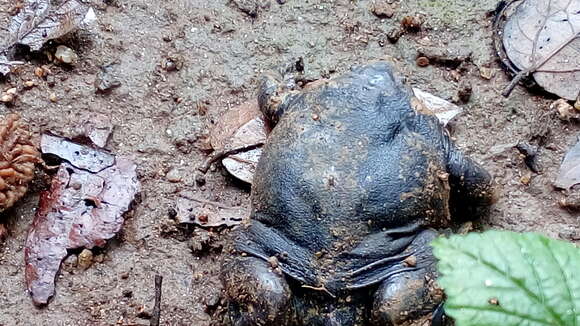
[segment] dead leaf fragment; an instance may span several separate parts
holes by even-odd
[[[206,172],[210,164],[220,159],[228,171],[234,176],[242,181],[250,183],[258,160],[261,153],[261,148],[266,140],[269,129],[258,106],[257,100],[250,100],[228,111],[212,130],[210,136],[210,142],[215,151],[206,160],[200,170]]]
[[[86,121],[83,126],[83,134],[93,143],[98,146],[102,148],[106,146],[108,140],[113,129],[113,125],[111,121],[108,116],[102,115],[96,115]]]
[[[54,294],[55,281],[61,262],[67,255],[67,250],[82,248],[90,249],[96,246],[102,246],[120,230],[124,221],[123,214],[129,210],[130,206],[140,189],[140,184],[137,178],[136,165],[130,161],[56,136],[45,134],[42,138],[42,148],[66,161],[61,163],[49,190],[42,193],[37,211],[31,228],[28,235],[25,250],[25,279],[33,301],[37,305],[45,305]]]
[[[555,185],[556,187],[568,190],[572,187],[580,183],[580,141],[571,148],[565,156],[560,168],[559,174],[556,180]]]
[[[251,120],[260,115],[260,112],[257,99],[254,99],[246,102],[227,111],[221,119],[215,125],[210,134],[210,142],[214,150],[218,151],[225,148],[231,138],[237,130]]]
[[[176,203],[177,221],[184,224],[194,224],[205,227],[231,226],[239,224],[245,219],[249,218],[249,208],[244,206],[232,207],[215,202],[199,198],[192,193],[187,192],[180,193]]]
[[[115,161],[115,157],[113,155],[102,150],[94,149],[94,148],[76,143],[64,138],[50,134],[43,134],[41,138],[41,150],[43,154],[51,154],[56,156],[69,162],[77,168],[86,170],[94,173],[99,172],[113,165]]]
[[[434,95],[416,88],[413,88],[413,92],[418,100],[422,103],[429,113],[431,113],[435,115],[443,126],[445,126],[455,117],[463,112],[463,108],[460,107],[452,103]]]
[[[62,2],[58,7],[52,9],[49,0],[27,0],[20,12],[12,20],[8,29],[10,33],[11,43],[27,45],[33,50],[39,50],[46,41],[58,38],[78,28],[85,20],[89,20],[94,14],[91,8],[76,0],[70,0]]]
[[[61,262],[67,256],[67,250],[81,248],[92,248],[96,246],[102,246],[119,231],[124,221],[123,214],[129,210],[130,205],[140,188],[137,178],[135,164],[125,159],[117,158],[116,164],[98,173],[93,173],[79,169],[67,163],[62,164],[52,182],[50,190],[43,193],[32,227],[28,235],[25,251],[25,261],[26,265],[25,276],[28,289],[35,305],[45,305],[54,294],[55,281]]]
[[[496,42],[500,55],[504,54],[508,59],[507,66],[517,75],[503,93],[507,96],[519,81],[531,75],[539,86],[549,92],[569,100],[575,100],[580,92],[580,58],[578,54],[580,47],[580,1],[560,0],[515,0],[507,5],[501,12],[496,24],[496,35],[501,35],[501,42]]]

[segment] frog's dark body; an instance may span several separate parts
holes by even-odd
[[[340,77],[301,91],[285,91],[269,77],[261,85],[259,97],[261,109],[275,127],[266,144],[254,178],[251,221],[237,232],[236,249],[251,257],[233,258],[224,274],[226,289],[232,303],[232,318],[235,325],[295,323],[307,325],[361,325],[367,321],[396,324],[404,318],[392,314],[414,314],[431,310],[441,299],[412,298],[422,291],[426,295],[432,285],[424,277],[434,278],[434,261],[428,243],[436,234],[432,227],[446,226],[450,222],[449,197],[463,196],[474,204],[489,202],[491,178],[486,172],[455,149],[434,116],[417,113],[410,105],[409,90],[392,75],[389,65],[380,62],[357,68]],[[245,284],[257,282],[253,289],[259,292],[265,283],[269,289],[261,294],[282,293],[282,297],[268,299],[278,308],[254,306],[268,303],[246,302],[254,307],[244,313],[243,300],[237,299],[235,292],[248,292],[237,286],[227,285],[247,273]],[[411,307],[397,307],[392,311],[384,311],[396,297]],[[376,296],[373,300],[352,300],[353,296],[365,297],[365,293]],[[317,309],[323,299],[311,299],[326,297],[326,314]],[[290,278],[276,274],[271,270],[278,270]],[[254,312],[261,309],[268,312],[261,315]],[[351,305],[343,301],[350,295]],[[410,286],[408,280],[421,282]]]

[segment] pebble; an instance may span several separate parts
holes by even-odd
[[[7,103],[12,103],[14,100],[14,96],[9,94],[5,94],[0,97],[0,102]]]
[[[378,1],[380,2],[374,3],[371,7],[371,12],[376,16],[379,18],[392,18],[394,15],[395,11],[392,5],[387,3],[383,1]]]
[[[182,181],[183,177],[183,176],[180,170],[176,168],[172,168],[166,175],[166,179],[170,182],[177,183]]]
[[[56,103],[58,100],[58,98],[56,94],[55,93],[51,93],[49,96],[49,100],[54,103]]]
[[[417,260],[416,256],[412,255],[408,257],[402,262],[407,266],[410,267],[415,267],[417,264]]]
[[[24,83],[24,87],[27,89],[33,88],[37,84],[33,81],[25,81]]]
[[[567,101],[563,99],[559,99],[554,102],[550,105],[550,109],[553,110],[555,109],[558,113],[558,117],[562,120],[564,121],[568,121],[573,118],[577,119],[578,118],[580,117],[580,111],[578,110],[567,102]]]
[[[11,88],[7,90],[6,93],[6,94],[15,96],[16,94],[17,96],[17,88]]]
[[[487,80],[491,80],[492,79],[494,74],[494,70],[491,68],[485,67],[481,67],[479,68],[480,76],[483,78]]]
[[[78,259],[78,267],[83,270],[87,269],[92,265],[93,261],[93,252],[87,249],[83,249],[83,251],[79,254]]]
[[[419,32],[421,29],[423,22],[421,18],[417,16],[406,16],[401,20],[401,25],[406,31],[411,32]]]
[[[44,76],[48,75],[48,70],[41,67],[36,67],[34,73],[37,77],[41,78],[46,77]]]
[[[78,55],[70,48],[63,45],[59,45],[57,48],[55,55],[55,58],[59,61],[66,64],[73,64],[77,62],[78,60]]]
[[[63,261],[62,265],[64,270],[72,271],[72,270],[76,269],[76,268],[78,264],[78,259],[77,255],[71,254]]]
[[[111,66],[104,66],[101,70],[97,75],[94,84],[95,88],[98,93],[107,93],[116,88],[120,87],[121,83],[113,73]]]

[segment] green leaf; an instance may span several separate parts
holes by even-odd
[[[439,238],[432,242],[435,256],[439,259],[438,268],[440,275],[439,282],[448,297],[445,306],[446,313],[456,320],[456,326],[528,326],[545,325],[580,326],[580,250],[570,243],[552,239],[533,233],[522,234],[503,231],[490,231],[482,233],[474,233],[463,236],[454,235],[449,238]]]

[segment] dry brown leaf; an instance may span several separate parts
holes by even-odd
[[[45,134],[41,141],[44,154],[50,153],[63,160],[49,190],[42,193],[33,224],[28,235],[25,250],[25,261],[26,265],[25,276],[28,289],[35,305],[45,305],[54,294],[55,286],[55,278],[59,270],[61,262],[68,254],[68,250],[80,248],[92,248],[96,246],[102,246],[120,230],[124,221],[123,214],[129,210],[130,206],[140,189],[135,164],[128,160],[88,146],[74,143],[64,138]]]
[[[580,184],[580,141],[571,148],[565,156],[560,168],[559,174],[554,185],[559,188],[565,189],[567,190],[571,188],[575,185]]]
[[[262,147],[269,131],[258,105],[257,100],[250,100],[228,111],[218,122],[212,130],[210,134],[210,142],[215,151],[206,159],[203,165],[199,168],[202,172],[206,172],[210,165],[217,161],[228,157],[233,159],[225,159],[225,166],[228,171],[236,177],[245,182],[251,182],[251,178],[255,164],[252,163],[253,158],[258,158],[261,153],[260,147]]]
[[[215,125],[210,134],[210,142],[215,151],[223,150],[229,143],[230,139],[238,129],[248,122],[261,114],[258,105],[257,99],[250,100],[242,104],[227,111]]]
[[[549,92],[570,100],[575,100],[580,92],[580,1],[574,0],[517,0],[508,4],[501,12],[498,21],[506,20],[504,26],[498,28],[502,39],[501,44],[497,43],[500,53],[504,51],[509,61],[508,65],[517,75],[503,93],[507,96],[519,81],[531,75],[539,86]]]

